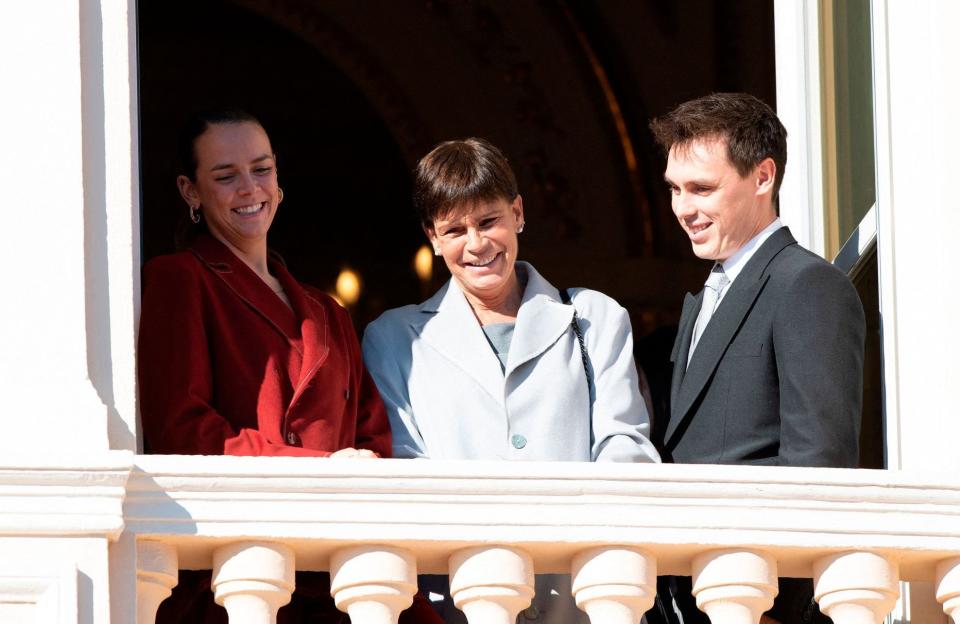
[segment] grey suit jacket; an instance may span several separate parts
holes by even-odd
[[[725,294],[686,367],[692,331],[703,296],[687,294],[672,355],[673,369],[670,418],[664,436],[663,460],[681,463],[703,463],[854,467],[858,466],[865,322],[860,298],[844,273],[798,245],[786,227],[774,232],[755,253]]]

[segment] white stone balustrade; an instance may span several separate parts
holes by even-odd
[[[770,555],[755,551],[731,549],[705,552],[694,558],[692,565],[693,591],[698,607],[709,615],[713,624],[757,624],[762,614],[771,607],[777,591],[777,563]]]
[[[954,624],[960,624],[960,557],[942,561],[938,565],[936,571],[936,598],[943,606],[944,612],[953,619]]]
[[[416,561],[413,555],[405,550],[381,546],[358,546],[339,550],[333,555],[330,562],[331,590],[337,608],[348,613],[352,621],[361,624],[396,624],[401,611],[409,607],[417,590],[417,576]]]
[[[160,603],[169,596],[178,579],[178,558],[176,548],[168,544],[150,540],[141,540],[137,545],[137,624],[153,624]]]
[[[449,560],[450,592],[456,606],[464,612],[470,624],[514,624],[520,611],[529,606],[534,593],[534,576],[533,561],[527,553],[515,548],[481,546],[458,551],[452,554]]]
[[[830,616],[836,624],[880,624],[893,607],[899,594],[899,578],[897,566],[883,556],[870,552],[847,552],[829,556],[819,560],[814,564],[815,584],[815,597],[822,612]]]
[[[572,581],[572,590],[577,606],[588,614],[592,624],[639,624],[642,615],[653,606],[656,593],[656,560],[648,553],[640,549],[611,546],[591,549],[577,554],[573,559],[571,567]]]
[[[293,550],[287,546],[275,543],[242,541],[217,548],[213,554],[213,570],[212,585],[217,603],[222,605],[228,611],[230,624],[275,624],[278,609],[288,603],[294,588],[295,564],[295,555]]]
[[[81,462],[49,468],[17,458],[17,469],[0,469],[0,534],[9,569],[20,551],[45,570],[75,569],[90,579],[110,567],[111,595],[96,595],[78,584],[80,604],[109,600],[112,622],[149,622],[179,569],[214,569],[215,595],[231,613],[232,622],[269,623],[294,589],[294,570],[332,570],[334,601],[364,623],[391,623],[412,595],[415,574],[452,574],[453,596],[475,623],[508,622],[532,598],[532,573],[571,573],[574,598],[596,623],[634,624],[653,598],[655,574],[692,575],[698,601],[717,623],[753,622],[776,592],[776,576],[816,578],[816,597],[837,624],[879,622],[897,597],[897,580],[931,582],[943,611],[960,624],[960,476],[895,472],[731,466],[693,466],[379,460],[353,463],[287,458],[137,456],[118,452],[101,464]],[[80,557],[62,546],[65,539],[84,548]]]

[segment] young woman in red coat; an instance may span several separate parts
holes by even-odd
[[[267,234],[284,193],[279,187],[274,153],[265,130],[255,118],[241,111],[222,110],[201,114],[185,128],[180,145],[182,173],[176,180],[197,233],[193,244],[185,251],[153,259],[144,267],[144,288],[138,354],[141,412],[146,452],[167,454],[254,455],[374,458],[391,455],[391,435],[381,398],[364,368],[358,341],[347,312],[327,295],[297,282],[267,247]],[[226,622],[226,611],[214,604],[207,572],[181,572],[180,583],[158,613],[157,622]],[[335,610],[324,575],[299,573],[292,603],[280,611],[278,622],[347,622],[347,616]],[[443,623],[420,596],[400,622]]]

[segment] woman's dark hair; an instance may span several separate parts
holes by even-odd
[[[772,158],[776,166],[773,197],[776,198],[784,176],[787,157],[786,130],[772,109],[754,96],[744,93],[715,93],[682,104],[672,111],[651,121],[650,128],[657,142],[667,155],[674,146],[680,149],[688,148],[695,140],[710,139],[720,139],[726,143],[728,161],[737,169],[741,177],[745,176],[761,162],[767,158]]]
[[[177,155],[178,173],[187,176],[191,181],[195,181],[198,163],[195,148],[195,141],[201,135],[212,125],[221,124],[254,123],[262,127],[260,121],[253,115],[241,109],[232,107],[206,109],[195,113],[181,126],[177,142]]]
[[[413,202],[424,227],[431,227],[435,219],[443,216],[456,207],[471,204],[478,201],[513,200],[518,194],[516,178],[506,158],[498,148],[482,138],[468,138],[440,143],[419,161],[414,172]]]

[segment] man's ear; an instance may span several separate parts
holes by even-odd
[[[181,196],[188,206],[193,207],[199,206],[200,202],[198,193],[195,184],[186,175],[179,175],[176,181]]]
[[[776,178],[776,165],[772,158],[768,157],[759,163],[754,170],[754,174],[756,181],[756,195],[771,194],[772,196]]]

